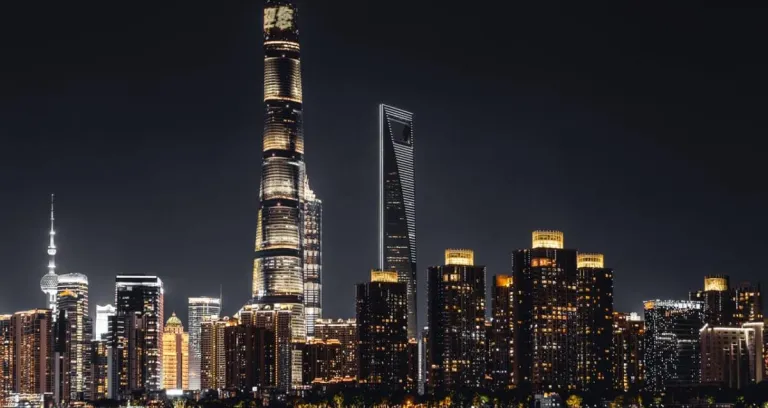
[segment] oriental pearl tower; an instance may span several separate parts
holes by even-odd
[[[50,220],[49,243],[47,251],[49,257],[48,268],[48,273],[42,277],[40,284],[41,290],[46,294],[47,300],[47,308],[51,309],[53,318],[55,321],[57,315],[56,304],[56,299],[58,280],[58,276],[55,271],[56,266],[55,263],[56,248],[54,240],[55,235],[54,224],[54,195],[51,194]]]

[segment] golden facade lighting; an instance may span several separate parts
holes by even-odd
[[[470,266],[474,265],[474,254],[473,250],[467,249],[445,249],[445,265],[461,265]]]
[[[564,235],[561,231],[551,230],[538,230],[532,232],[532,248],[547,248],[564,249]]]
[[[604,268],[604,255],[597,253],[579,253],[577,256],[577,268]]]
[[[371,282],[377,282],[396,283],[398,282],[397,271],[389,271],[373,269],[371,271]]]
[[[706,276],[704,280],[704,291],[716,291],[720,292],[729,290],[729,285],[728,280],[725,276],[717,275],[710,276]]]

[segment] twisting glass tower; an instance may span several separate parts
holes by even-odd
[[[41,290],[46,294],[47,300],[47,308],[52,310],[52,315],[55,320],[57,313],[57,294],[58,276],[55,271],[55,256],[57,252],[54,240],[55,233],[54,226],[54,195],[51,193],[50,220],[49,243],[47,251],[49,256],[48,269],[48,273],[41,279],[40,284]]]

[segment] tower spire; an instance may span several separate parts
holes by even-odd
[[[58,276],[56,272],[55,256],[57,252],[55,244],[55,231],[54,224],[55,220],[54,209],[54,194],[51,194],[50,209],[50,219],[49,242],[47,253],[49,257],[48,266],[48,273],[44,275],[40,282],[41,290],[46,294],[47,300],[46,307],[52,310],[54,321],[56,318],[57,307],[56,302],[56,297],[58,282]]]
[[[49,256],[49,262],[48,266],[49,274],[55,274],[55,257],[57,250],[55,244],[55,231],[54,226],[55,220],[54,203],[55,195],[51,193],[50,210],[50,223],[49,240],[49,244],[47,252]]]

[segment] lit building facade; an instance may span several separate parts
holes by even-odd
[[[303,236],[302,247],[304,275],[304,293],[306,328],[307,336],[314,336],[316,321],[322,317],[322,202],[309,187],[308,179],[306,176],[302,202],[303,224]]]
[[[415,193],[413,114],[398,108],[382,104],[379,107],[379,266],[381,270],[396,271],[400,282],[406,283],[408,300],[408,338],[417,338],[417,292]]]
[[[55,233],[54,224],[55,220],[54,211],[54,195],[51,193],[50,212],[50,219],[49,242],[47,253],[49,258],[47,274],[41,278],[40,285],[41,290],[46,296],[46,302],[47,308],[51,310],[54,320],[57,315],[57,289],[58,277],[56,273],[56,268],[55,257],[57,250],[55,243]]]
[[[38,394],[53,393],[53,387],[53,321],[50,309],[37,309],[15,313],[11,319],[11,326],[13,349],[13,389],[16,393],[25,394]]]
[[[220,319],[203,319],[201,326],[200,344],[201,350],[201,390],[217,390],[226,387],[226,350],[224,341],[226,328],[230,319],[227,316]]]
[[[306,343],[304,251],[305,213],[302,209],[312,207],[303,205],[305,177],[302,92],[298,16],[298,9],[292,0],[267,0],[265,4],[263,27],[264,51],[264,96],[265,108],[260,199],[257,221],[252,293],[254,306],[271,313],[279,309],[290,313],[290,340],[277,351],[279,355],[297,343]],[[289,378],[290,386],[301,386],[301,349],[289,353],[289,368],[280,371]],[[278,332],[275,337],[282,339]]]
[[[0,401],[7,397],[13,392],[14,380],[14,353],[12,323],[12,315],[0,315]]]
[[[273,360],[269,365],[272,372],[264,375],[271,379],[268,386],[283,392],[302,384],[303,367],[296,368],[295,364],[302,361],[304,342],[291,341],[293,317],[291,310],[281,309],[269,310],[256,305],[246,305],[240,312],[240,318],[241,324],[248,324],[257,328],[264,329],[271,332],[274,343],[272,356]]]
[[[264,327],[257,327],[251,319],[240,321],[236,319],[230,319],[224,330],[224,341],[226,368],[226,385],[228,389],[236,389],[246,392],[251,392],[255,387],[262,389],[274,387],[276,370],[276,350],[277,344],[274,331]]]
[[[93,339],[96,340],[105,340],[108,338],[109,330],[109,317],[116,315],[116,308],[112,305],[108,304],[103,306],[99,305],[96,305],[96,316],[94,328]]]
[[[577,338],[576,375],[577,385],[582,389],[600,393],[606,392],[613,388],[612,369],[613,319],[613,270],[604,266],[604,255],[595,253],[578,253],[577,258]]]
[[[89,355],[92,332],[89,314],[88,291],[88,280],[85,275],[76,273],[58,275],[57,307],[60,317],[56,323],[61,326],[59,332],[61,336],[59,342],[63,349],[62,359],[57,360],[57,363],[63,363],[63,368],[55,367],[55,371],[63,377],[55,384],[58,389],[57,395],[63,400],[78,401],[84,401],[89,391],[90,376]]]
[[[162,337],[164,322],[164,292],[162,280],[158,276],[138,275],[117,275],[116,280],[116,296],[115,301],[116,315],[109,317],[109,342],[111,350],[111,359],[109,391],[110,398],[121,399],[128,396],[134,391],[159,391],[162,387]]]
[[[709,275],[704,277],[704,286],[703,290],[689,293],[689,300],[700,301],[703,303],[704,322],[710,326],[719,327],[727,327],[736,326],[736,292],[730,286],[730,278],[726,275]]]
[[[109,346],[107,340],[93,340],[90,345],[91,349],[90,355],[91,363],[91,375],[92,381],[90,385],[91,389],[90,394],[92,400],[106,399],[108,395],[109,363]]]
[[[645,351],[646,385],[652,392],[662,392],[668,387],[690,386],[700,382],[701,365],[700,330],[704,324],[703,303],[699,301],[665,300],[651,300],[644,302],[645,328]]]
[[[163,389],[174,389],[189,390],[189,335],[184,330],[182,323],[173,312],[172,315],[165,324],[162,341],[163,353],[162,357],[163,365]]]
[[[357,320],[353,318],[351,319],[318,319],[315,326],[315,339],[326,341],[336,340],[340,343],[342,360],[343,362],[341,372],[341,377],[353,379],[356,378],[358,369],[357,330]]]
[[[512,276],[518,298],[513,311],[516,324],[514,329],[515,357],[514,374],[519,384],[530,383],[536,391],[554,387],[575,387],[577,333],[577,255],[576,250],[564,249],[564,236],[561,231],[533,231],[532,248],[514,251],[512,255]]]
[[[303,360],[304,368],[304,374],[303,383],[309,385],[319,383],[327,383],[340,382],[344,380],[344,362],[343,347],[341,343],[338,339],[331,339],[325,340],[315,338],[309,339],[304,349],[304,356]]]
[[[718,385],[736,389],[743,388],[751,384],[760,383],[763,379],[763,341],[763,322],[757,323],[746,323],[741,327],[712,327],[706,324],[701,330],[701,382],[705,384]]]
[[[399,281],[398,272],[374,270],[371,274],[371,281],[367,283],[359,283],[356,287],[356,310],[358,338],[358,383],[367,387],[374,387],[389,390],[403,390],[409,388],[408,347],[408,334],[407,330],[408,306],[407,283]]]
[[[754,285],[747,283],[740,285],[736,290],[736,320],[737,324],[741,324],[749,322],[763,322],[763,312],[761,290],[760,285]]]
[[[485,267],[474,265],[474,253],[470,250],[454,250],[446,250],[445,265],[428,267],[428,300],[427,317],[430,330],[429,347],[427,351],[429,372],[427,378],[428,387],[431,392],[466,387],[478,388],[485,385],[486,364],[485,301]]]
[[[188,320],[189,348],[189,389],[198,391],[201,387],[200,380],[201,346],[201,324],[204,319],[216,320],[220,317],[221,307],[221,299],[209,297],[190,297],[188,300]]]
[[[641,384],[645,380],[644,350],[645,323],[641,317],[635,313],[629,313],[613,312],[613,356],[612,368],[614,389],[627,392],[631,387]]]
[[[515,294],[514,282],[511,275],[497,275],[493,277],[492,294],[492,317],[490,334],[487,339],[489,352],[489,369],[491,380],[491,388],[495,390],[504,390],[514,388],[516,384],[514,373],[514,354],[515,348],[514,337],[515,320],[514,316]]]

